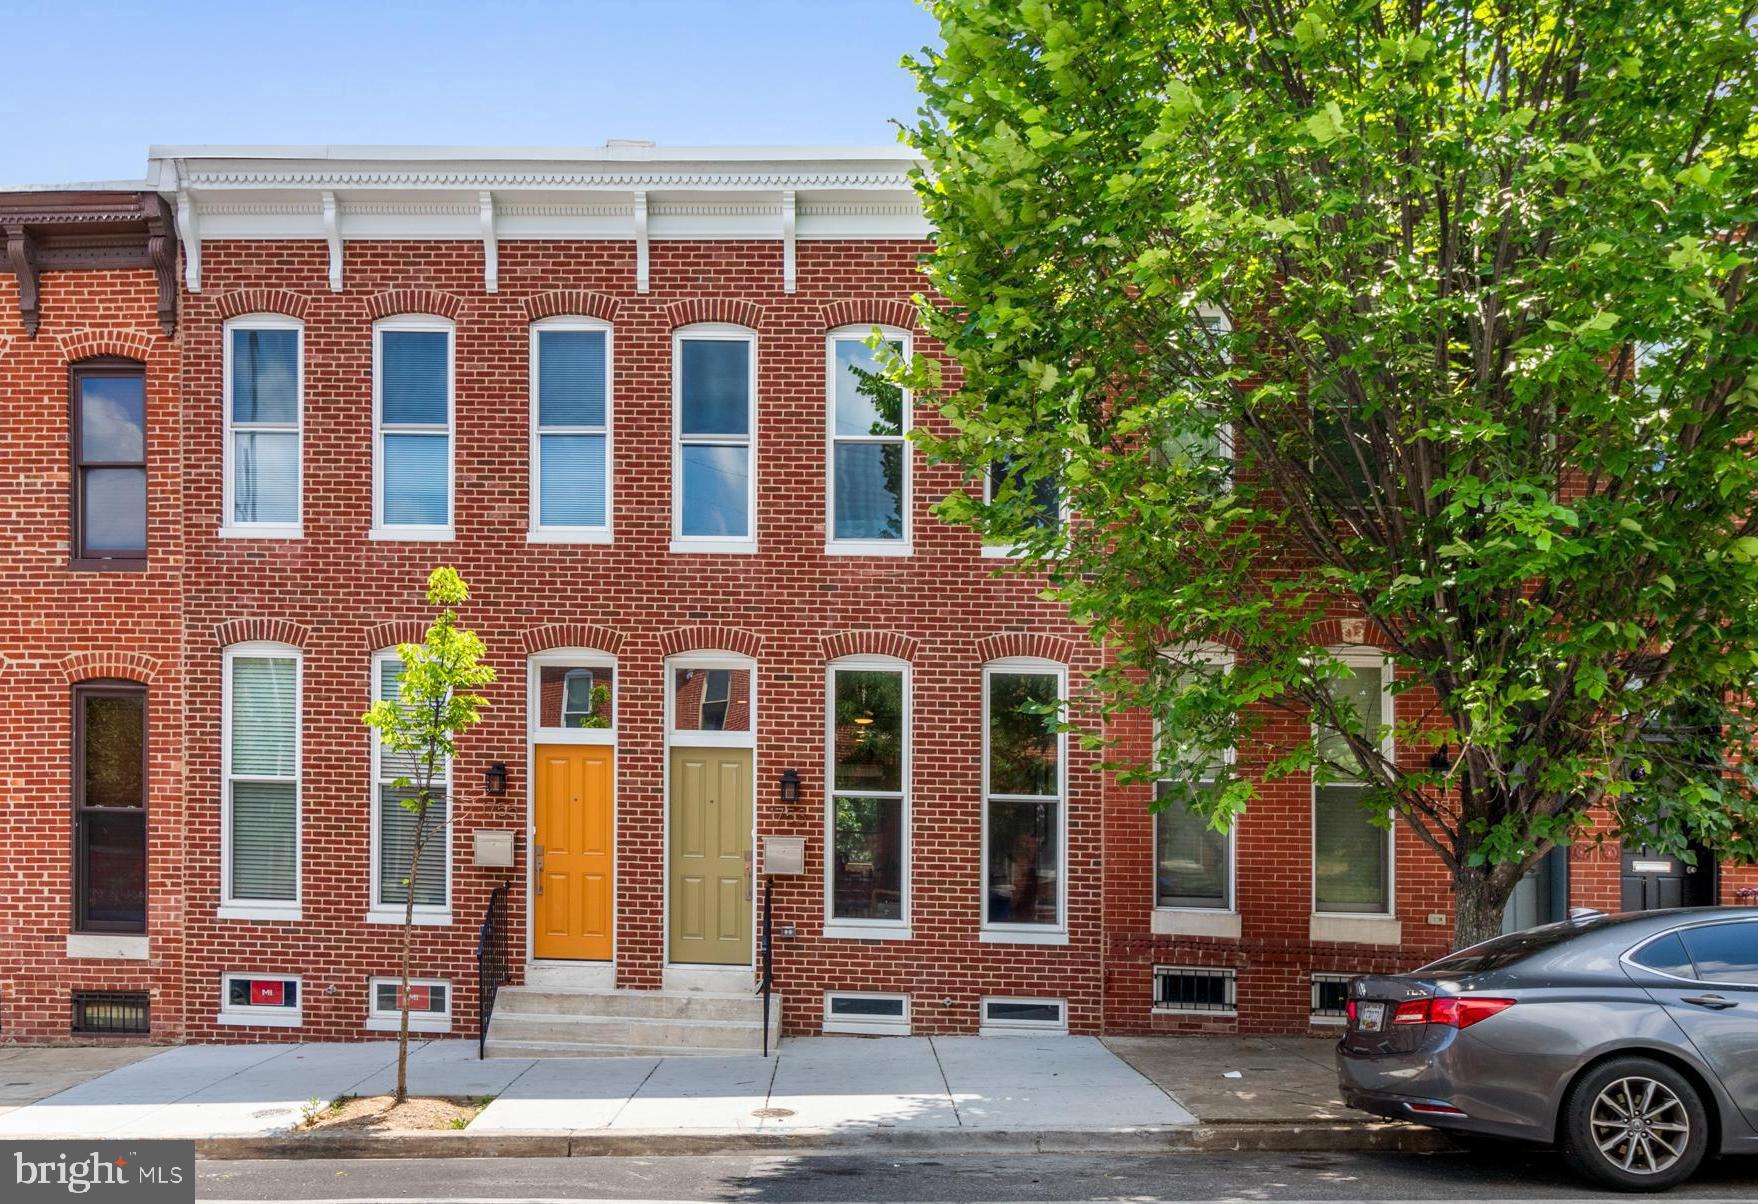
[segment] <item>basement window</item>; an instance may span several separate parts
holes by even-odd
[[[449,981],[434,979],[411,979],[409,987],[410,1031],[425,1033],[449,1032],[451,1028],[451,998]],[[394,977],[374,977],[370,983],[370,1007],[366,1028],[373,1031],[398,1031],[400,1024],[399,996],[400,980]]]
[[[1313,1023],[1338,1023],[1346,1021],[1346,1008],[1352,975],[1314,972],[1311,976],[1311,996],[1310,1017]]]
[[[149,1000],[146,993],[92,992],[75,992],[72,997],[72,1030],[73,1034],[114,1036],[119,1035],[146,1035],[150,1033]]]
[[[824,1033],[892,1035],[908,1035],[910,1031],[909,1002],[907,995],[854,992],[830,992],[825,994]]]
[[[1065,1000],[1057,999],[989,997],[982,999],[980,1036],[1038,1035],[1052,1033],[1067,1034],[1067,1006]]]
[[[1236,971],[1229,969],[1190,967],[1162,967],[1154,969],[1154,1011],[1229,1016],[1236,1015]]]
[[[228,973],[221,976],[221,1006],[217,1021],[221,1025],[296,1027],[302,1024],[301,997],[301,981],[297,976],[262,975],[243,973]]]

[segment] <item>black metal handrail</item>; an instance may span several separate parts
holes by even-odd
[[[479,1000],[479,1060],[485,1057],[486,1037],[498,989],[507,979],[507,885],[503,884],[492,891],[479,931],[476,952]]]
[[[768,1057],[772,989],[774,980],[773,961],[773,879],[765,878],[764,889],[761,940],[761,979],[757,987],[757,993],[761,994],[763,1000],[762,1015],[762,1040],[763,1056]]]

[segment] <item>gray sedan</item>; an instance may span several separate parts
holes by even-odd
[[[1698,908],[1604,916],[1595,914],[1492,939],[1403,975],[1358,977],[1350,986],[1346,1034],[1337,1048],[1341,1088],[1348,1104],[1370,1112],[1431,1125],[1464,1138],[1507,1138],[1558,1145],[1575,1170],[1601,1185],[1626,1190],[1663,1190],[1689,1177],[1708,1154],[1758,1154],[1758,913],[1750,908]]]

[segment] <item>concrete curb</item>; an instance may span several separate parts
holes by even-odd
[[[871,1129],[770,1131],[632,1131],[486,1133],[454,1132],[362,1134],[328,1133],[204,1138],[196,1141],[197,1156],[209,1160],[276,1159],[603,1157],[690,1156],[754,1153],[843,1154],[884,1152],[901,1154],[1018,1153],[1094,1153],[1140,1154],[1230,1152],[1425,1152],[1447,1147],[1444,1136],[1434,1130],[1396,1123],[1224,1123],[1132,1129],[988,1130]]]

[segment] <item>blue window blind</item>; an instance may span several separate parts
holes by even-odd
[[[680,368],[681,432],[686,435],[748,435],[749,428],[750,343],[744,340],[683,339]]]
[[[540,523],[545,526],[602,528],[606,525],[606,441],[604,435],[560,435],[542,434],[540,438]]]
[[[297,424],[299,416],[298,381],[298,331],[290,329],[256,329],[240,328],[232,330],[232,420],[238,423]]]
[[[445,526],[450,522],[449,471],[449,437],[445,435],[418,435],[388,434],[383,437],[383,522],[388,525],[409,526]]]
[[[449,333],[441,331],[412,331],[386,330],[381,332],[381,419],[387,425],[419,425],[444,426],[448,424]]]
[[[539,424],[545,427],[578,427],[601,428],[605,425],[606,395],[606,334],[599,330],[555,330],[539,332]]]

